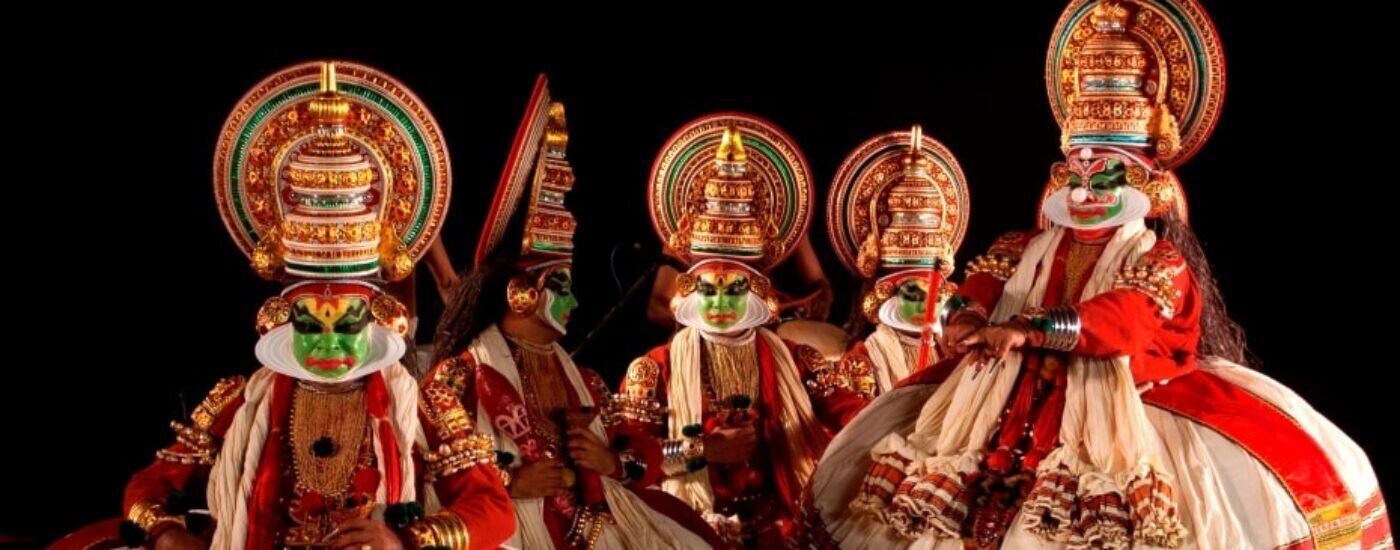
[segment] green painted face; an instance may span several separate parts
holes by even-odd
[[[899,308],[898,312],[901,319],[911,325],[918,326],[925,322],[926,318],[928,291],[928,281],[924,279],[911,279],[904,282],[898,287],[896,296]]]
[[[576,295],[572,291],[571,268],[565,267],[554,271],[545,279],[545,290],[553,294],[553,299],[550,303],[548,315],[557,328],[561,329],[567,325],[572,313],[579,305]]]
[[[356,366],[362,364],[368,355],[370,314],[366,300],[359,297],[337,297],[309,296],[297,300],[293,305],[292,316],[293,338],[292,342],[294,355],[300,365],[316,376],[328,379],[334,379],[344,375]]]
[[[1076,225],[1091,226],[1112,219],[1123,212],[1125,205],[1122,195],[1123,189],[1127,182],[1125,165],[1122,160],[1114,158],[1105,158],[1091,163],[1086,166],[1071,162],[1068,183],[1071,190],[1068,196],[1068,210],[1072,220]]]
[[[718,330],[728,329],[745,317],[747,313],[748,298],[750,293],[750,282],[747,276],[741,272],[721,272],[705,272],[699,275],[695,290],[699,295],[699,312],[704,323]]]

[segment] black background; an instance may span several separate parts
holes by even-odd
[[[830,178],[847,151],[874,134],[920,124],[957,155],[971,186],[971,225],[958,262],[979,254],[1000,232],[1032,226],[1037,195],[1058,152],[1059,131],[1047,105],[1043,75],[1046,44],[1062,5],[1057,2],[984,3],[966,13],[885,14],[820,30],[781,18],[763,22],[701,10],[690,15],[696,25],[621,25],[621,32],[568,24],[568,31],[479,20],[437,35],[438,41],[329,39],[292,26],[252,36],[231,31],[186,33],[106,57],[101,71],[124,99],[104,114],[98,139],[116,159],[90,164],[75,217],[87,236],[37,267],[60,270],[80,281],[36,289],[34,337],[14,344],[51,361],[42,369],[15,367],[22,377],[5,385],[7,426],[19,429],[7,438],[0,532],[41,541],[118,511],[124,479],[172,437],[165,425],[194,406],[218,378],[255,369],[253,316],[262,300],[278,289],[254,275],[219,221],[211,191],[210,168],[218,128],[237,99],[259,79],[289,64],[328,56],[380,67],[411,87],[437,116],[451,153],[455,189],[443,238],[456,266],[465,266],[535,74],[548,72],[553,96],[567,104],[570,157],[579,180],[568,201],[579,222],[575,274],[582,304],[567,343],[574,346],[655,255],[656,243],[644,204],[646,174],[662,142],[684,122],[709,112],[740,109],[769,119],[791,134],[810,160],[819,200],[811,235],[839,295],[848,298],[853,282],[830,252],[821,215]],[[1366,295],[1380,286],[1380,244],[1364,255],[1342,248],[1371,242],[1377,234],[1367,227],[1386,207],[1365,178],[1338,166],[1358,154],[1352,126],[1374,124],[1343,66],[1358,49],[1325,37],[1289,32],[1312,24],[1308,11],[1259,13],[1253,2],[1215,2],[1208,6],[1226,45],[1228,87],[1220,127],[1200,154],[1178,171],[1190,199],[1192,224],[1205,246],[1232,314],[1246,329],[1265,372],[1293,388],[1365,448],[1391,494],[1396,494],[1395,450],[1383,446],[1382,404],[1391,391],[1367,376],[1394,353],[1356,320],[1383,303]],[[582,355],[583,362],[615,381],[630,358],[653,344],[635,302]],[[420,273],[421,339],[429,339],[440,305],[425,271]],[[356,30],[389,24],[366,13],[352,21]]]

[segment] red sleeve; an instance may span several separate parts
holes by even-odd
[[[433,485],[443,504],[443,510],[456,515],[462,519],[470,536],[470,549],[497,548],[515,532],[515,513],[509,497],[501,483],[499,475],[493,465],[480,465],[457,475],[437,480]]]
[[[1082,355],[1105,358],[1140,354],[1153,338],[1153,334],[1164,322],[1151,298],[1132,290],[1118,289],[1097,296],[1076,306],[1081,322],[1081,331],[1078,344],[1072,352]]]
[[[1073,353],[1095,357],[1140,356],[1153,347],[1165,325],[1184,316],[1197,317],[1199,308],[1195,303],[1191,274],[1183,259],[1170,243],[1159,240],[1156,246],[1131,266],[1124,269],[1115,282],[1115,288],[1074,306],[1080,317],[1081,328],[1079,341]]]
[[[1035,233],[1013,232],[1002,235],[997,239],[987,253],[979,256],[968,263],[964,282],[959,287],[955,295],[960,298],[963,307],[984,317],[991,312],[1000,298],[1006,281],[1015,273],[1025,247]]]
[[[858,414],[868,402],[867,398],[852,390],[848,381],[842,377],[840,369],[813,347],[784,341],[799,369],[799,373],[806,386],[818,419],[833,433],[839,432],[841,428]]]
[[[472,414],[467,411],[458,397],[456,388],[448,386],[467,374],[468,363],[445,361],[434,368],[420,385],[420,418],[429,445],[424,457],[426,479],[430,479],[445,512],[457,515],[464,523],[470,536],[470,548],[495,548],[510,537],[515,529],[515,515],[513,505],[495,466],[495,443],[489,435],[475,433]],[[456,460],[455,464],[468,464],[465,468],[448,466],[455,461],[446,459],[451,455],[467,455],[467,460]]]
[[[986,272],[969,273],[955,295],[960,297],[967,308],[974,308],[984,318],[990,314],[990,310],[1000,298],[1006,281]]]
[[[188,426],[177,423],[171,423],[177,434],[177,442],[157,453],[157,459],[150,465],[134,474],[125,487],[123,502],[123,515],[135,504],[143,501],[163,505],[175,491],[204,491],[203,487],[192,488],[187,486],[197,473],[206,478],[222,439],[243,402],[243,389],[247,379],[240,376],[221,380],[195,410]]]

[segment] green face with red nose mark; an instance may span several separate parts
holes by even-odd
[[[1087,227],[1096,225],[1119,216],[1123,212],[1125,205],[1123,191],[1127,183],[1125,162],[1117,158],[1101,158],[1089,163],[1069,163],[1068,185],[1071,191],[1067,196],[1069,214],[1073,224]]]

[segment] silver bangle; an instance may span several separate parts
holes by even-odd
[[[689,472],[689,462],[693,459],[703,455],[703,444],[696,438],[686,438],[663,440],[661,444],[663,458],[662,465],[662,472],[669,477],[685,474]]]
[[[965,300],[960,296],[954,295],[944,302],[939,309],[937,317],[940,326],[947,327],[953,314],[966,308],[967,304]]]
[[[1066,306],[1059,306],[1045,309],[1044,317],[1048,322],[1048,326],[1045,330],[1045,339],[1042,348],[1064,352],[1069,352],[1077,347],[1082,326],[1080,318],[1077,312],[1074,308]]]

